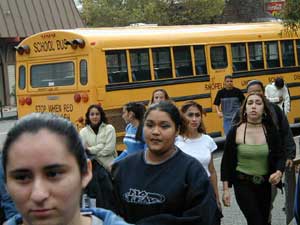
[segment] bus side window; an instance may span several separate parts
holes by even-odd
[[[175,63],[176,73],[176,77],[186,76],[190,76],[193,75],[192,65],[190,47],[188,46],[183,46],[179,47],[174,47],[173,50]]]
[[[88,80],[87,65],[87,61],[85,60],[81,60],[80,63],[80,82],[82,85],[86,85]]]
[[[250,64],[250,68],[251,70],[262,69],[264,68],[263,55],[262,47],[262,43],[260,42],[256,42],[252,43],[249,43],[248,45]]]
[[[198,46],[194,46],[195,61],[196,71],[196,75],[200,75],[207,74],[207,69],[205,53],[204,46],[200,46],[200,45]]]
[[[211,63],[211,67],[214,69],[221,69],[226,68],[228,64],[227,59],[226,49],[225,46],[219,46],[215,47],[211,47],[210,52]]]
[[[281,41],[281,50],[282,54],[283,66],[287,66],[285,67],[291,66],[295,66],[295,60],[294,49],[293,40],[288,40],[284,41]],[[298,60],[299,62],[299,57]]]
[[[131,63],[132,79],[134,81],[138,81],[151,80],[151,76],[149,58],[149,54],[148,49],[139,49],[135,50],[130,50],[130,59]]]
[[[26,76],[25,65],[24,67],[23,65],[19,67],[19,84],[18,82],[19,89],[24,90],[26,85]]]
[[[128,82],[128,70],[126,56],[126,51],[124,50],[117,50],[115,51],[107,51],[106,54],[106,62],[108,75],[108,79],[109,83],[115,83]]]
[[[155,79],[161,79],[172,78],[172,66],[170,53],[170,49],[168,48],[154,48],[153,50],[152,48],[153,61],[155,73]]]
[[[296,45],[297,53],[298,63],[298,67],[300,64],[300,40],[296,40]]]
[[[278,42],[276,41],[271,41],[269,42],[265,42],[266,50],[266,54],[267,68],[271,68],[280,67],[279,55],[278,48]]]
[[[232,59],[233,72],[240,71],[246,71],[247,69],[247,65],[246,48],[245,43],[236,43],[238,44],[233,44],[231,45]]]

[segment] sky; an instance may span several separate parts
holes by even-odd
[[[82,8],[82,3],[81,5],[80,0],[74,0],[75,3],[77,8],[78,8],[79,12]]]

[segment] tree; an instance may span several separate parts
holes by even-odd
[[[88,26],[121,26],[128,25],[132,23],[148,23],[162,25],[196,24],[216,22],[216,20],[222,13],[224,5],[224,0],[180,0],[182,1],[176,0],[83,0],[83,5],[82,16]]]
[[[280,16],[283,20],[286,27],[287,31],[289,31],[297,33],[297,32],[300,28],[300,0],[286,0],[284,9]]]

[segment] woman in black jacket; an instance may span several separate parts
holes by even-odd
[[[241,210],[246,218],[248,225],[267,225],[270,211],[271,195],[271,185],[275,185],[280,186],[281,180],[285,165],[285,154],[279,133],[274,123],[269,109],[264,96],[256,93],[252,93],[247,96],[241,110],[240,122],[237,125],[233,126],[227,136],[221,166],[221,179],[223,182],[223,202],[225,206],[230,206],[230,194],[229,189],[233,184],[236,200]]]

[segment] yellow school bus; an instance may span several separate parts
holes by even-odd
[[[21,42],[16,48],[17,74],[16,79],[17,85],[18,115],[21,117],[32,112],[54,112],[73,121],[79,129],[84,126],[84,116],[88,106],[96,103],[102,105],[110,121],[115,127],[120,138],[124,131],[124,123],[121,117],[121,109],[125,103],[134,101],[147,103],[151,96],[152,91],[158,88],[164,88],[179,107],[185,100],[194,100],[203,105],[206,111],[205,123],[208,131],[213,137],[222,136],[222,121],[216,114],[213,102],[217,91],[223,87],[224,75],[233,74],[235,86],[245,91],[248,80],[259,79],[265,84],[269,83],[278,76],[283,77],[289,88],[291,99],[291,111],[288,115],[289,123],[298,124],[300,120],[300,40],[297,36],[283,31],[283,27],[279,22],[260,23],[178,26],[135,26],[107,28],[92,28],[65,30],[51,30],[31,36]]]

